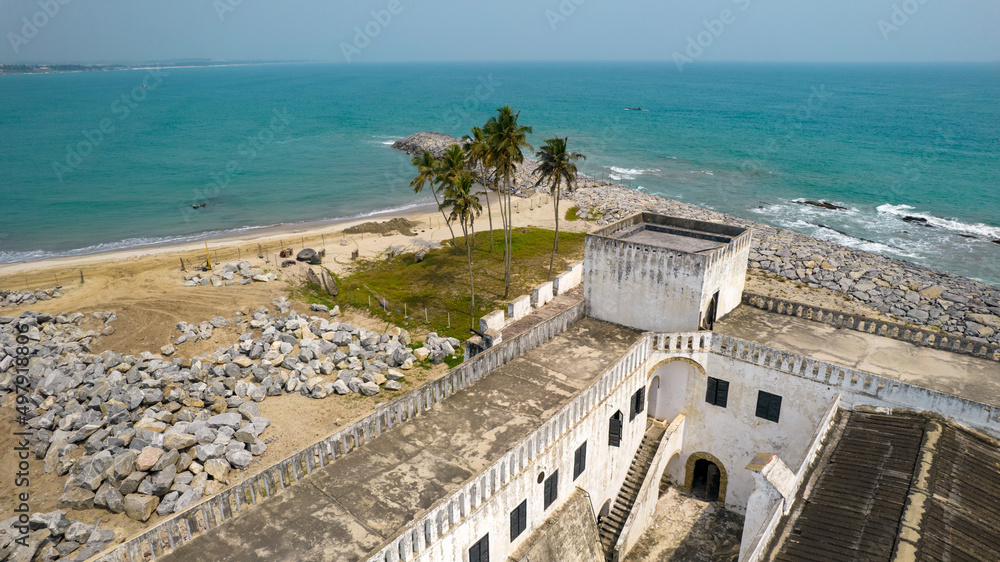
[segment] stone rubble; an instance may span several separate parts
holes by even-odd
[[[224,488],[236,471],[248,468],[268,447],[263,435],[271,420],[261,417],[258,404],[268,397],[294,392],[317,400],[350,392],[371,396],[386,390],[401,390],[405,372],[417,362],[408,332],[395,326],[382,334],[336,320],[339,309],[327,310],[322,305],[310,307],[325,317],[298,315],[284,297],[273,300],[277,315],[265,307],[227,319],[219,316],[202,323],[178,323],[182,335],[158,354],[143,351],[138,357],[113,352],[91,353],[92,340],[108,330],[117,316],[109,312],[93,314],[104,323],[104,330],[81,330],[84,314],[54,315],[27,311],[18,317],[0,316],[0,404],[16,391],[14,361],[18,328],[24,325],[33,355],[27,374],[30,392],[24,420],[32,433],[28,445],[35,458],[43,461],[42,471],[67,477],[57,504],[59,510],[105,509],[140,521],[181,511]],[[210,337],[213,330],[227,327],[242,331],[236,344],[193,358],[181,358],[184,343]],[[89,553],[92,543],[41,538],[37,550],[50,544],[68,554],[83,546]],[[458,341],[433,337],[426,345],[440,360]]]
[[[244,260],[238,263],[228,263],[222,266],[216,266],[211,270],[184,274],[185,286],[189,287],[202,286],[216,286],[245,285],[255,282],[268,282],[275,281],[278,277],[272,272],[265,273],[262,269],[252,267],[249,261]]]
[[[977,341],[1000,344],[1000,288],[974,280],[939,271],[898,259],[854,249],[787,230],[735,217],[615,185],[578,190],[568,196],[579,209],[581,218],[594,221],[600,226],[605,226],[643,210],[687,218],[717,222],[754,229],[748,267],[815,288],[821,287],[842,293],[849,298],[897,319],[914,325],[937,329]]]
[[[36,289],[35,291],[5,290],[0,290],[0,308],[23,305],[30,305],[40,301],[46,301],[63,296],[63,290],[58,287],[53,289]]]

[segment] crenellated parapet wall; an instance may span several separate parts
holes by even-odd
[[[584,287],[590,315],[595,318],[636,328],[660,331],[687,330],[708,327],[740,304],[752,238],[751,231],[726,225],[646,213],[639,213],[587,235],[585,242]]]
[[[649,339],[643,336],[599,378],[540,427],[508,451],[495,463],[467,482],[458,490],[428,508],[425,513],[407,526],[399,535],[388,541],[370,558],[369,562],[395,562],[405,560],[461,560],[470,542],[489,532],[507,528],[510,510],[525,498],[526,490],[537,490],[536,474],[558,470],[573,486],[582,487],[593,497],[603,497],[608,493],[616,493],[615,480],[602,471],[598,462],[575,482],[571,480],[573,449],[569,446],[604,433],[607,411],[622,407],[634,391],[645,384],[646,374],[643,368],[650,351]],[[528,509],[529,530],[537,527],[547,516],[544,509]],[[638,429],[631,439],[637,447],[644,427],[634,424]],[[558,502],[548,509],[554,511],[570,494],[560,492]],[[511,554],[530,533],[526,533],[520,540],[508,545]],[[600,443],[592,443],[593,449],[598,449]],[[629,450],[623,441],[623,450]],[[623,470],[618,483],[624,476]]]
[[[162,556],[199,535],[222,524],[270,497],[295,484],[310,474],[376,439],[383,434],[433,408],[459,391],[475,383],[495,370],[548,341],[584,317],[585,307],[581,302],[503,343],[491,348],[456,367],[443,377],[426,383],[386,404],[380,405],[369,415],[235,485],[171,517],[98,558],[102,562],[144,562]]]
[[[843,366],[818,360],[724,335],[707,332],[659,333],[649,335],[654,353],[661,352],[669,356],[688,356],[707,352],[752,364],[819,384],[825,391],[842,393],[844,406],[848,408],[858,405],[899,408],[920,412],[932,412],[949,418],[963,425],[975,428],[994,436],[1000,436],[1000,407],[975,401]]]
[[[742,303],[768,312],[802,318],[850,330],[872,334],[918,345],[992,360],[1000,362],[1000,346],[963,337],[887,321],[877,320],[833,310],[776,298],[747,293],[743,293]]]

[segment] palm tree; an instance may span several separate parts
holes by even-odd
[[[536,187],[544,182],[548,182],[554,199],[555,219],[555,237],[550,264],[549,279],[551,281],[555,255],[558,249],[559,235],[559,206],[562,181],[566,182],[566,192],[574,191],[577,169],[574,160],[585,159],[585,155],[567,151],[567,138],[555,137],[547,140],[536,155],[540,163],[538,169],[539,178],[535,185]]]
[[[532,150],[526,136],[532,132],[532,127],[518,125],[519,113],[515,113],[508,105],[497,110],[497,115],[491,118],[484,127],[490,146],[490,161],[494,169],[494,175],[498,178],[503,177],[506,194],[506,209],[501,207],[502,216],[506,211],[505,230],[505,298],[509,297],[510,276],[512,257],[511,253],[512,237],[512,207],[511,202],[512,180],[518,165],[523,162],[522,146]]]
[[[439,161],[427,150],[423,150],[422,154],[415,156],[411,159],[411,163],[417,167],[418,175],[411,181],[410,186],[414,188],[414,193],[420,193],[428,183],[431,191],[452,236],[453,244],[457,252],[457,243],[455,239],[455,235],[448,217],[444,212],[434,183],[438,183],[438,175]]]
[[[486,135],[481,127],[473,127],[470,135],[466,135],[462,138],[468,164],[474,167],[479,179],[479,183],[483,186],[486,199],[486,206],[488,213],[490,236],[490,243],[489,252],[492,253],[494,244],[492,216],[491,207],[489,201],[489,192],[491,188],[492,180],[488,175],[490,153]]]
[[[457,181],[460,175],[466,172],[467,167],[465,153],[459,145],[453,143],[445,152],[437,168],[436,181],[441,186],[447,191],[452,184]],[[455,245],[455,253],[459,252],[457,245]],[[448,217],[453,221],[454,217]]]
[[[467,171],[463,171],[450,177],[445,189],[445,200],[441,208],[451,207],[451,218],[461,224],[465,238],[465,242],[470,278],[470,291],[471,303],[470,313],[473,323],[475,316],[475,300],[474,281],[472,261],[472,245],[470,241],[470,233],[475,217],[481,213],[482,209],[478,196],[473,190],[474,180],[472,174]]]

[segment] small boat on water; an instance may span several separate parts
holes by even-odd
[[[640,107],[635,108],[631,107],[626,107],[625,109],[629,111],[642,111],[644,110]]]

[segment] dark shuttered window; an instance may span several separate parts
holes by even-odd
[[[556,499],[558,495],[558,470],[552,473],[544,482],[544,487],[543,491],[544,497],[544,509],[547,509]]]
[[[644,410],[645,400],[645,387],[638,390],[632,397],[631,401],[630,416],[630,422]]]
[[[525,500],[510,513],[510,540],[514,541],[526,528],[527,501]]]
[[[574,474],[573,479],[575,480],[585,471],[586,465],[586,461],[587,443],[585,442],[575,451],[574,458]]]
[[[779,422],[782,397],[774,394],[763,391],[759,391],[756,409],[756,416],[774,422]]]
[[[482,538],[469,549],[469,558],[470,562],[489,562],[489,536],[488,534]]]
[[[616,447],[620,446],[622,435],[623,415],[619,410],[609,419],[609,445]]]
[[[706,396],[706,402],[721,407],[725,408],[727,404],[729,388],[729,382],[711,377],[708,377],[708,382]]]

